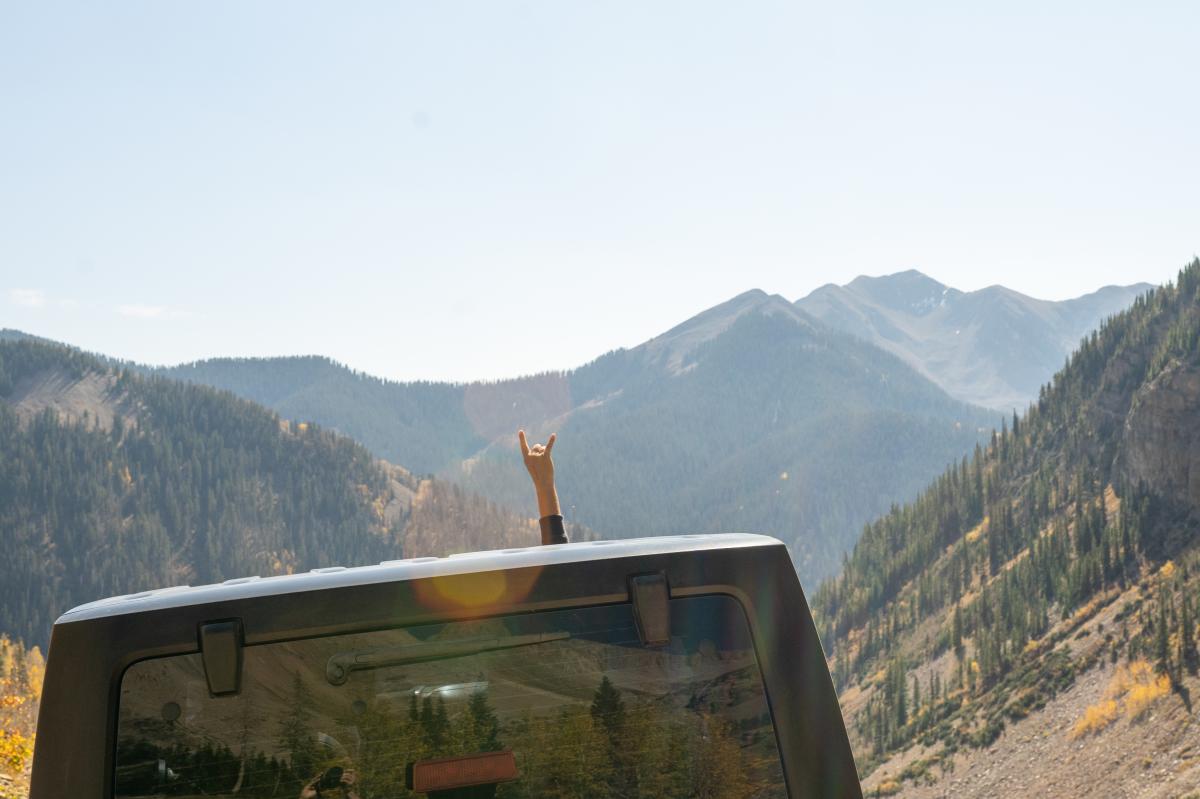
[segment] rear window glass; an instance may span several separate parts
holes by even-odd
[[[237,697],[210,698],[199,654],[142,661],[127,669],[121,688],[115,783],[116,797],[172,796],[393,798],[424,795],[408,789],[414,766],[421,778],[472,783],[495,779],[496,797],[785,797],[786,793],[773,726],[741,605],[729,597],[709,596],[671,600],[671,644],[654,648],[640,643],[630,605],[591,607],[260,645],[245,649],[242,691]]]

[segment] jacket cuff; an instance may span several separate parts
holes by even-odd
[[[542,517],[539,521],[541,532],[541,544],[544,545],[569,543],[564,530],[563,516],[556,514]]]

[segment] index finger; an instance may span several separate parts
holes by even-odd
[[[545,452],[548,456],[551,451],[556,440],[556,433],[552,433],[549,438],[545,447]]]
[[[530,452],[526,437],[525,431],[522,429],[518,431],[519,443],[523,456],[528,456]]]

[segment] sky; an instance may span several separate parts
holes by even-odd
[[[1200,4],[1192,2],[838,2],[352,2],[71,3],[3,0],[0,9],[0,324],[123,358],[164,365],[208,357],[318,353],[392,379],[489,379],[576,366],[618,346],[632,346],[751,287],[797,299],[822,284],[914,268],[965,291],[999,283],[1040,298],[1065,299],[1114,283],[1167,281],[1200,250]]]

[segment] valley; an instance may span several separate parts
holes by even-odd
[[[526,478],[512,447],[512,430],[525,425],[536,437],[559,431],[560,486],[572,539],[734,530],[765,531],[785,540],[812,598],[867,790],[879,795],[987,795],[1039,785],[1064,797],[1114,784],[1132,793],[1148,774],[1163,774],[1154,784],[1193,787],[1193,751],[1158,739],[1195,733],[1185,701],[1196,684],[1194,579],[1200,560],[1189,533],[1193,509],[1200,507],[1196,288],[1200,265],[1192,264],[1172,286],[1145,296],[1090,336],[1023,414],[1001,415],[953,398],[954,382],[920,351],[872,341],[878,330],[809,315],[841,295],[827,287],[798,303],[749,291],[629,350],[615,350],[575,370],[480,384],[394,383],[359,374],[321,358],[207,361],[163,370],[119,362],[13,332],[0,336],[0,484],[7,488],[2,527],[17,571],[5,584],[0,630],[40,647],[56,613],[87,599],[157,586],[530,544],[538,538]],[[905,273],[868,285],[893,299],[891,314],[936,312],[903,292],[915,281],[924,294],[938,288]],[[1098,747],[1113,753],[1114,770],[1061,771],[1046,764],[1094,759]],[[1002,360],[967,349],[956,355],[1013,386]],[[1134,712],[1123,694],[1136,681],[1155,696]],[[1131,296],[1133,288],[1088,303],[1092,316]],[[1081,736],[1074,730],[1099,712],[1104,725]],[[866,297],[861,279],[846,291]]]

